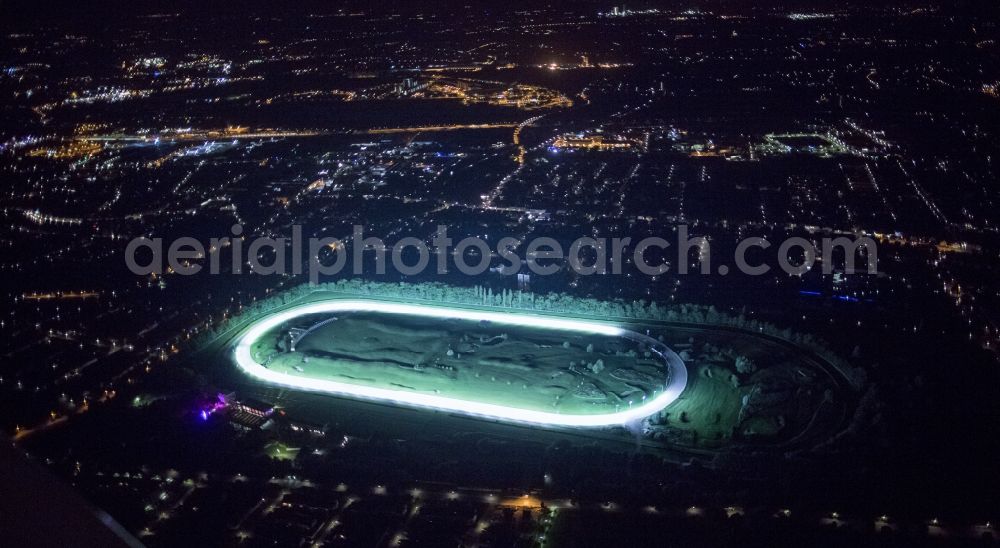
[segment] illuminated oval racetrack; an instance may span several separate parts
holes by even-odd
[[[555,426],[596,427],[632,423],[660,411],[679,397],[687,383],[687,371],[681,359],[662,343],[647,336],[606,323],[542,316],[519,312],[496,312],[357,299],[343,300],[334,299],[297,306],[266,316],[254,322],[237,341],[234,352],[235,361],[244,372],[266,383],[299,389],[415,407],[439,410],[506,421]],[[270,369],[253,358],[252,345],[276,327],[302,316],[336,312],[367,312],[442,319],[455,319],[623,338],[646,346],[662,360],[667,369],[661,390],[638,405],[619,411],[596,414],[568,414],[527,409],[404,390],[362,385],[290,374]]]

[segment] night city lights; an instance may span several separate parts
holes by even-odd
[[[0,545],[21,547],[600,548],[686,547],[976,548],[1000,544],[1000,89],[1000,3],[975,0],[736,2],[731,0],[413,1],[88,2],[4,0],[0,71],[0,433]]]

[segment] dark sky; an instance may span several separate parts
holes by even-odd
[[[233,12],[261,10],[275,12],[330,12],[341,8],[374,11],[390,10],[394,11],[455,13],[465,9],[512,10],[548,8],[562,8],[574,11],[598,11],[623,5],[634,8],[658,7],[670,9],[684,9],[690,7],[757,9],[798,9],[835,10],[849,7],[922,6],[939,5],[945,10],[961,5],[960,9],[981,10],[995,9],[998,2],[987,0],[965,0],[937,2],[933,0],[849,1],[811,0],[675,0],[665,1],[635,0],[576,0],[568,1],[510,0],[431,0],[425,1],[403,0],[303,0],[295,2],[271,0],[173,0],[169,1],[131,0],[59,0],[43,1],[21,0],[2,0],[0,10],[5,16],[22,16],[41,15],[48,17],[106,17],[110,15],[184,11],[192,13]]]

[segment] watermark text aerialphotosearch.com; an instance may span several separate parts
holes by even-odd
[[[579,237],[567,246],[552,237],[538,237],[522,241],[511,236],[500,237],[494,245],[479,237],[469,236],[456,241],[450,237],[446,226],[439,226],[432,238],[402,237],[390,245],[377,236],[366,235],[364,227],[356,224],[347,241],[332,237],[302,237],[302,226],[293,225],[291,237],[245,237],[242,225],[233,225],[230,236],[210,238],[207,244],[193,237],[181,237],[168,242],[160,238],[134,238],[126,247],[125,259],[129,270],[138,275],[160,274],[168,269],[179,275],[199,274],[207,267],[210,275],[224,272],[220,250],[228,247],[231,252],[230,273],[308,275],[311,282],[318,282],[320,277],[349,272],[355,275],[385,274],[388,262],[395,271],[408,276],[424,274],[432,267],[437,275],[455,271],[472,276],[480,275],[490,270],[507,276],[526,271],[541,276],[554,274],[566,267],[580,275],[621,274],[628,268],[651,277],[671,272],[727,275],[732,269],[725,263],[712,270],[711,244],[704,236],[690,237],[687,225],[678,225],[674,238]],[[844,273],[877,272],[877,243],[869,237],[823,237],[818,243],[802,237],[789,237],[775,244],[762,237],[745,238],[736,245],[731,263],[742,275],[759,276],[773,271],[773,266],[759,256],[761,252],[770,252],[779,270],[790,275],[801,275],[813,268],[818,260],[825,275],[834,272],[834,252],[842,253]],[[365,255],[374,253],[374,263],[366,266]]]

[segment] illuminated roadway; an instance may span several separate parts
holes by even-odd
[[[417,132],[453,131],[453,130],[474,129],[485,129],[514,128],[518,124],[510,123],[478,123],[474,124],[456,124],[433,126],[419,126],[409,127],[387,128],[370,129],[364,132],[370,134],[412,133]]]
[[[521,166],[523,166],[525,162],[526,148],[520,143],[520,133],[525,127],[544,117],[544,114],[527,119],[516,126],[512,136],[513,144],[518,147],[517,163]]]
[[[608,323],[549,317],[517,312],[497,312],[403,304],[369,300],[345,300],[335,299],[297,306],[265,317],[253,323],[237,342],[233,354],[236,363],[246,373],[262,381],[276,385],[417,407],[448,411],[474,416],[514,422],[553,426],[594,427],[629,424],[640,420],[661,410],[678,398],[687,384],[687,370],[680,358],[664,344],[649,337]],[[662,359],[667,368],[663,390],[640,405],[611,413],[576,415],[532,410],[400,390],[382,388],[293,375],[272,370],[257,362],[252,356],[251,345],[274,328],[302,315],[347,311],[363,311],[447,319],[451,318],[548,329],[590,333],[621,337],[646,345]]]

